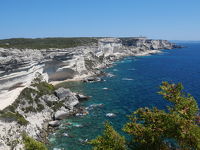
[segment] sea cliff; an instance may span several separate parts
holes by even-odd
[[[0,148],[9,149],[12,147],[15,149],[23,148],[23,142],[21,133],[25,132],[30,136],[43,142],[48,131],[48,126],[55,126],[59,125],[59,120],[71,114],[79,114],[83,115],[88,113],[83,108],[79,108],[78,105],[82,95],[72,92],[68,89],[54,89],[54,86],[48,83],[55,84],[67,80],[81,80],[88,81],[91,76],[96,76],[102,73],[102,69],[110,66],[116,60],[128,56],[141,56],[155,53],[159,53],[161,49],[170,49],[177,48],[177,46],[165,40],[154,40],[143,38],[100,38],[97,43],[85,46],[81,46],[70,48],[64,48],[60,49],[56,48],[44,49],[37,50],[37,49],[0,48],[0,75],[1,73],[0,81],[1,85],[0,90],[0,98],[1,104],[0,109],[4,111],[1,112],[0,131],[1,135],[0,136],[1,143]],[[13,119],[8,119],[14,115]],[[19,140],[15,141],[17,137]]]

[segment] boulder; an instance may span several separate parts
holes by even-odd
[[[78,99],[74,93],[73,93],[68,89],[62,88],[60,88],[56,90],[55,93],[57,97],[58,97],[60,101],[63,101],[63,104],[70,109],[74,109],[72,108],[79,103]]]
[[[78,100],[80,100],[80,101],[89,99],[89,96],[86,96],[82,94],[76,94],[76,98],[77,96]]]
[[[70,111],[69,110],[65,110],[59,109],[61,110],[56,111],[54,115],[54,119],[57,120],[61,120],[69,116],[70,115]]]
[[[56,127],[60,125],[60,122],[57,120],[53,121],[51,121],[47,124],[52,127]]]

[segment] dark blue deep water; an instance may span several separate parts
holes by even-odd
[[[88,150],[92,148],[84,143],[83,140],[94,138],[103,131],[103,123],[107,120],[109,120],[118,132],[128,120],[126,116],[135,110],[140,107],[151,107],[155,106],[164,110],[167,103],[161,96],[157,94],[160,85],[162,81],[182,82],[185,88],[185,91],[193,95],[200,105],[200,43],[180,43],[187,48],[170,50],[163,50],[163,53],[150,56],[138,57],[129,57],[115,63],[113,67],[106,70],[106,72],[114,74],[114,77],[106,77],[104,82],[91,83],[71,82],[61,84],[60,86],[69,87],[73,90],[93,97],[91,99],[82,103],[85,107],[95,104],[103,104],[103,106],[94,108],[89,111],[89,115],[82,117],[73,117],[66,119],[56,132],[52,135],[50,137],[51,148],[69,150]],[[116,114],[116,117],[110,118],[105,116],[108,113],[112,113]],[[108,90],[102,89],[104,88],[108,88]],[[67,123],[73,123],[70,125]]]

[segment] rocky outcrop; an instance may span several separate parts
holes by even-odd
[[[78,99],[75,94],[70,91],[69,89],[60,88],[56,90],[55,93],[57,97],[58,97],[60,101],[63,101],[66,107],[70,109],[74,109],[72,108],[77,105],[79,103]]]
[[[60,123],[58,120],[53,120],[55,121],[50,121],[48,124],[49,126],[53,127],[57,127],[61,124]]]
[[[79,108],[75,106],[79,103],[77,96],[77,94],[72,92],[68,89],[60,88],[56,90],[53,86],[44,81],[39,76],[31,83],[30,87],[24,89],[19,96],[15,102],[4,109],[0,114],[0,149],[5,149],[5,150],[13,148],[18,149],[23,148],[23,142],[22,135],[24,132],[29,136],[40,141],[44,142],[46,139],[49,131],[48,127],[56,127],[60,125],[59,120],[63,119],[73,114],[79,114]]]

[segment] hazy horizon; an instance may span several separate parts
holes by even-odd
[[[106,36],[102,37],[98,37],[90,36],[86,37],[82,36],[84,37],[80,37],[76,36],[78,37],[21,37],[7,38],[0,38],[0,40],[15,39],[19,39],[17,38],[21,39],[19,38],[26,39],[38,39],[53,38],[128,38],[137,37],[135,36],[124,37],[122,36],[114,36],[116,37],[112,36],[113,37],[109,36],[111,37]],[[200,40],[173,40],[167,39],[168,41],[181,42],[200,42]],[[165,39],[157,38],[159,41],[159,39],[163,40],[167,40]],[[150,39],[154,39],[152,38],[146,37],[146,38]]]

